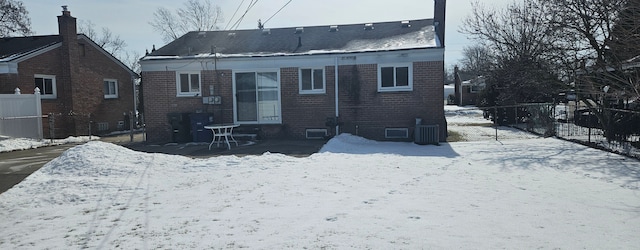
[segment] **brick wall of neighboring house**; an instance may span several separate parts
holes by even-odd
[[[55,76],[57,97],[56,99],[42,99],[42,111],[43,115],[54,114],[53,117],[43,119],[43,134],[45,138],[50,138],[50,119],[55,119],[55,123],[54,136],[60,138],[69,135],[74,128],[74,125],[69,118],[68,120],[66,115],[72,106],[71,101],[70,84],[62,76],[62,64],[60,63],[62,50],[59,48],[39,55],[18,63],[18,71],[19,85],[20,89],[35,89],[34,78],[35,74]]]
[[[89,122],[91,121],[92,134],[101,134],[118,130],[118,121],[124,121],[124,114],[134,110],[132,82],[131,75],[125,70],[95,48],[85,44],[84,51],[79,57],[77,71],[74,75],[73,83],[76,87],[72,88],[69,77],[65,77],[60,61],[63,50],[59,48],[23,61],[18,64],[19,70],[19,87],[23,90],[31,90],[35,87],[34,82],[34,75],[38,74],[56,76],[57,99],[42,99],[42,114],[54,113],[55,125],[54,135],[59,138],[74,135],[89,135]],[[112,99],[104,99],[103,79],[115,79],[118,83],[118,98]],[[45,137],[50,137],[49,119],[43,119],[43,132]],[[98,123],[104,123],[108,123],[108,131],[98,131]]]
[[[58,17],[59,31],[62,38],[61,46],[30,58],[18,62],[18,74],[8,74],[0,75],[0,91],[4,93],[9,92],[13,93],[14,87],[19,87],[23,93],[32,93],[35,86],[34,75],[45,75],[54,76],[57,94],[55,99],[42,98],[42,111],[44,115],[53,114],[53,116],[43,119],[43,135],[47,138],[52,137],[51,130],[55,138],[63,138],[69,136],[88,135],[90,130],[92,134],[102,134],[118,130],[118,121],[129,123],[124,121],[125,115],[134,110],[134,99],[133,80],[130,71],[115,61],[83,36],[78,37],[76,30],[76,19],[66,10]],[[104,79],[116,79],[118,84],[118,98],[105,99],[104,90]],[[99,131],[98,126],[108,124],[108,129]],[[52,120],[54,128],[49,128]]]
[[[16,74],[0,74],[0,94],[14,94],[14,91],[17,86],[18,79],[18,75]],[[29,94],[33,93],[33,90],[26,90],[21,89],[22,93]]]
[[[385,128],[408,128],[410,132],[408,140],[412,140],[412,133],[415,126],[415,118],[423,118],[423,124],[440,124],[440,138],[446,138],[446,123],[444,119],[443,98],[444,85],[443,62],[415,62],[413,66],[413,91],[405,92],[377,92],[377,64],[355,65],[339,65],[339,109],[342,132],[352,133],[372,139],[385,140]],[[157,72],[143,72],[145,113],[149,141],[172,141],[172,133],[167,114],[185,112],[214,112],[215,123],[224,123],[233,122],[233,99],[231,70],[219,71],[217,80],[214,71],[201,71],[203,95],[208,96],[210,83],[214,85],[215,95],[222,96],[223,105],[203,105],[200,97],[176,97],[176,71]],[[325,129],[327,118],[335,117],[335,66],[325,66],[326,91],[322,94],[299,94],[299,69],[295,67],[280,68],[282,124],[274,125],[260,125],[260,135],[267,137],[280,137],[305,138],[305,129]],[[352,78],[355,71],[358,75],[358,83],[350,84]]]
[[[461,105],[476,105],[478,101],[479,95],[478,97],[478,93],[471,92],[471,86],[462,86],[462,101]]]
[[[100,134],[110,132],[116,130],[129,130],[130,118],[129,113],[134,111],[134,100],[133,79],[129,72],[121,67],[95,47],[81,42],[80,45],[81,50],[77,78],[73,80],[74,85],[81,86],[75,93],[74,100],[74,112],[82,114],[90,114],[92,123],[92,133]],[[117,98],[105,98],[104,85],[104,79],[116,80],[118,85],[117,90],[118,93]],[[105,131],[99,131],[98,123],[107,123],[109,129]],[[88,127],[88,123],[78,124],[83,129]],[[123,128],[122,125],[128,125]]]

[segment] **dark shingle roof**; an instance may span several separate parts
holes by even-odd
[[[221,55],[235,56],[275,55],[344,52],[392,50],[401,49],[441,47],[436,42],[432,19],[421,19],[418,20],[376,23],[372,23],[373,29],[365,29],[366,24],[337,25],[337,31],[332,31],[330,26],[317,26],[298,28],[294,27],[283,28],[225,31],[190,32],[161,48],[151,53],[148,57],[177,56],[185,56],[217,53]]]
[[[10,37],[0,38],[0,59],[5,59],[12,56],[26,53],[55,44],[61,42],[61,37],[58,35],[49,35],[47,36],[40,36],[18,37]]]

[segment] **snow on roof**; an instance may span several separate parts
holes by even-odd
[[[374,29],[365,29],[362,24],[340,25],[337,31],[327,26],[304,27],[304,32],[296,32],[297,28],[284,28],[270,29],[268,33],[258,30],[217,31],[199,32],[191,32],[144,57],[143,60],[156,60],[213,57],[223,58],[230,57],[254,57],[325,54],[387,51],[413,49],[441,48],[437,41],[432,19],[410,20],[411,25],[407,26],[401,22],[373,23]]]

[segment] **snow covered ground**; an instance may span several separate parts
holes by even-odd
[[[473,106],[463,107],[449,105],[445,105],[445,114],[447,121],[447,126],[449,131],[454,131],[462,136],[461,141],[468,141],[496,140],[496,133],[498,140],[527,139],[539,138],[539,136],[510,127],[498,127],[497,131],[491,120],[485,119],[484,120],[482,111]]]
[[[303,158],[268,153],[260,156],[223,156],[201,159],[137,152],[112,144],[94,141],[70,149],[0,196],[0,249],[67,249],[88,248],[111,249],[203,249],[214,248],[303,249],[431,249],[435,248],[510,249],[554,248],[567,249],[634,249],[640,244],[640,161],[551,138],[522,139],[517,132],[506,140],[485,140],[422,146],[410,143],[377,142],[346,134],[339,135],[328,142],[319,153]],[[472,111],[466,116],[459,110],[459,117],[449,120],[450,130],[457,128],[453,121],[483,123]]]
[[[92,140],[97,140],[101,138],[95,136],[91,136],[69,137],[65,139],[55,139],[52,141],[47,139],[43,140],[32,139],[26,138],[11,138],[0,136],[0,152],[6,152],[10,151],[30,149],[47,146],[51,146],[72,143],[79,143],[86,142]]]

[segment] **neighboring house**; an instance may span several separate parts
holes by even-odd
[[[486,87],[485,78],[482,76],[478,76],[470,74],[465,73],[459,70],[457,66],[454,68],[455,88],[455,103],[460,106],[471,105],[476,105],[478,101],[480,92]]]
[[[129,123],[129,112],[135,111],[134,91],[133,83],[138,75],[82,33],[77,35],[76,20],[65,7],[58,19],[59,35],[0,38],[0,94],[13,93],[15,88],[21,89],[23,93],[32,93],[36,87],[40,88],[42,100],[42,114],[53,114],[43,121],[44,137],[64,137],[72,135],[88,135],[90,129],[92,134],[102,134],[117,130],[124,130]]]
[[[190,32],[142,58],[141,62],[147,136],[148,141],[171,141],[183,126],[176,127],[174,121],[180,117],[189,120],[187,113],[211,113],[214,123],[236,123],[241,125],[239,130],[255,129],[262,137],[316,138],[339,133],[349,133],[377,140],[412,140],[418,117],[424,125],[439,125],[439,141],[445,141],[447,128],[444,113],[444,54],[445,0],[436,0],[434,19],[360,24],[225,31]]]

